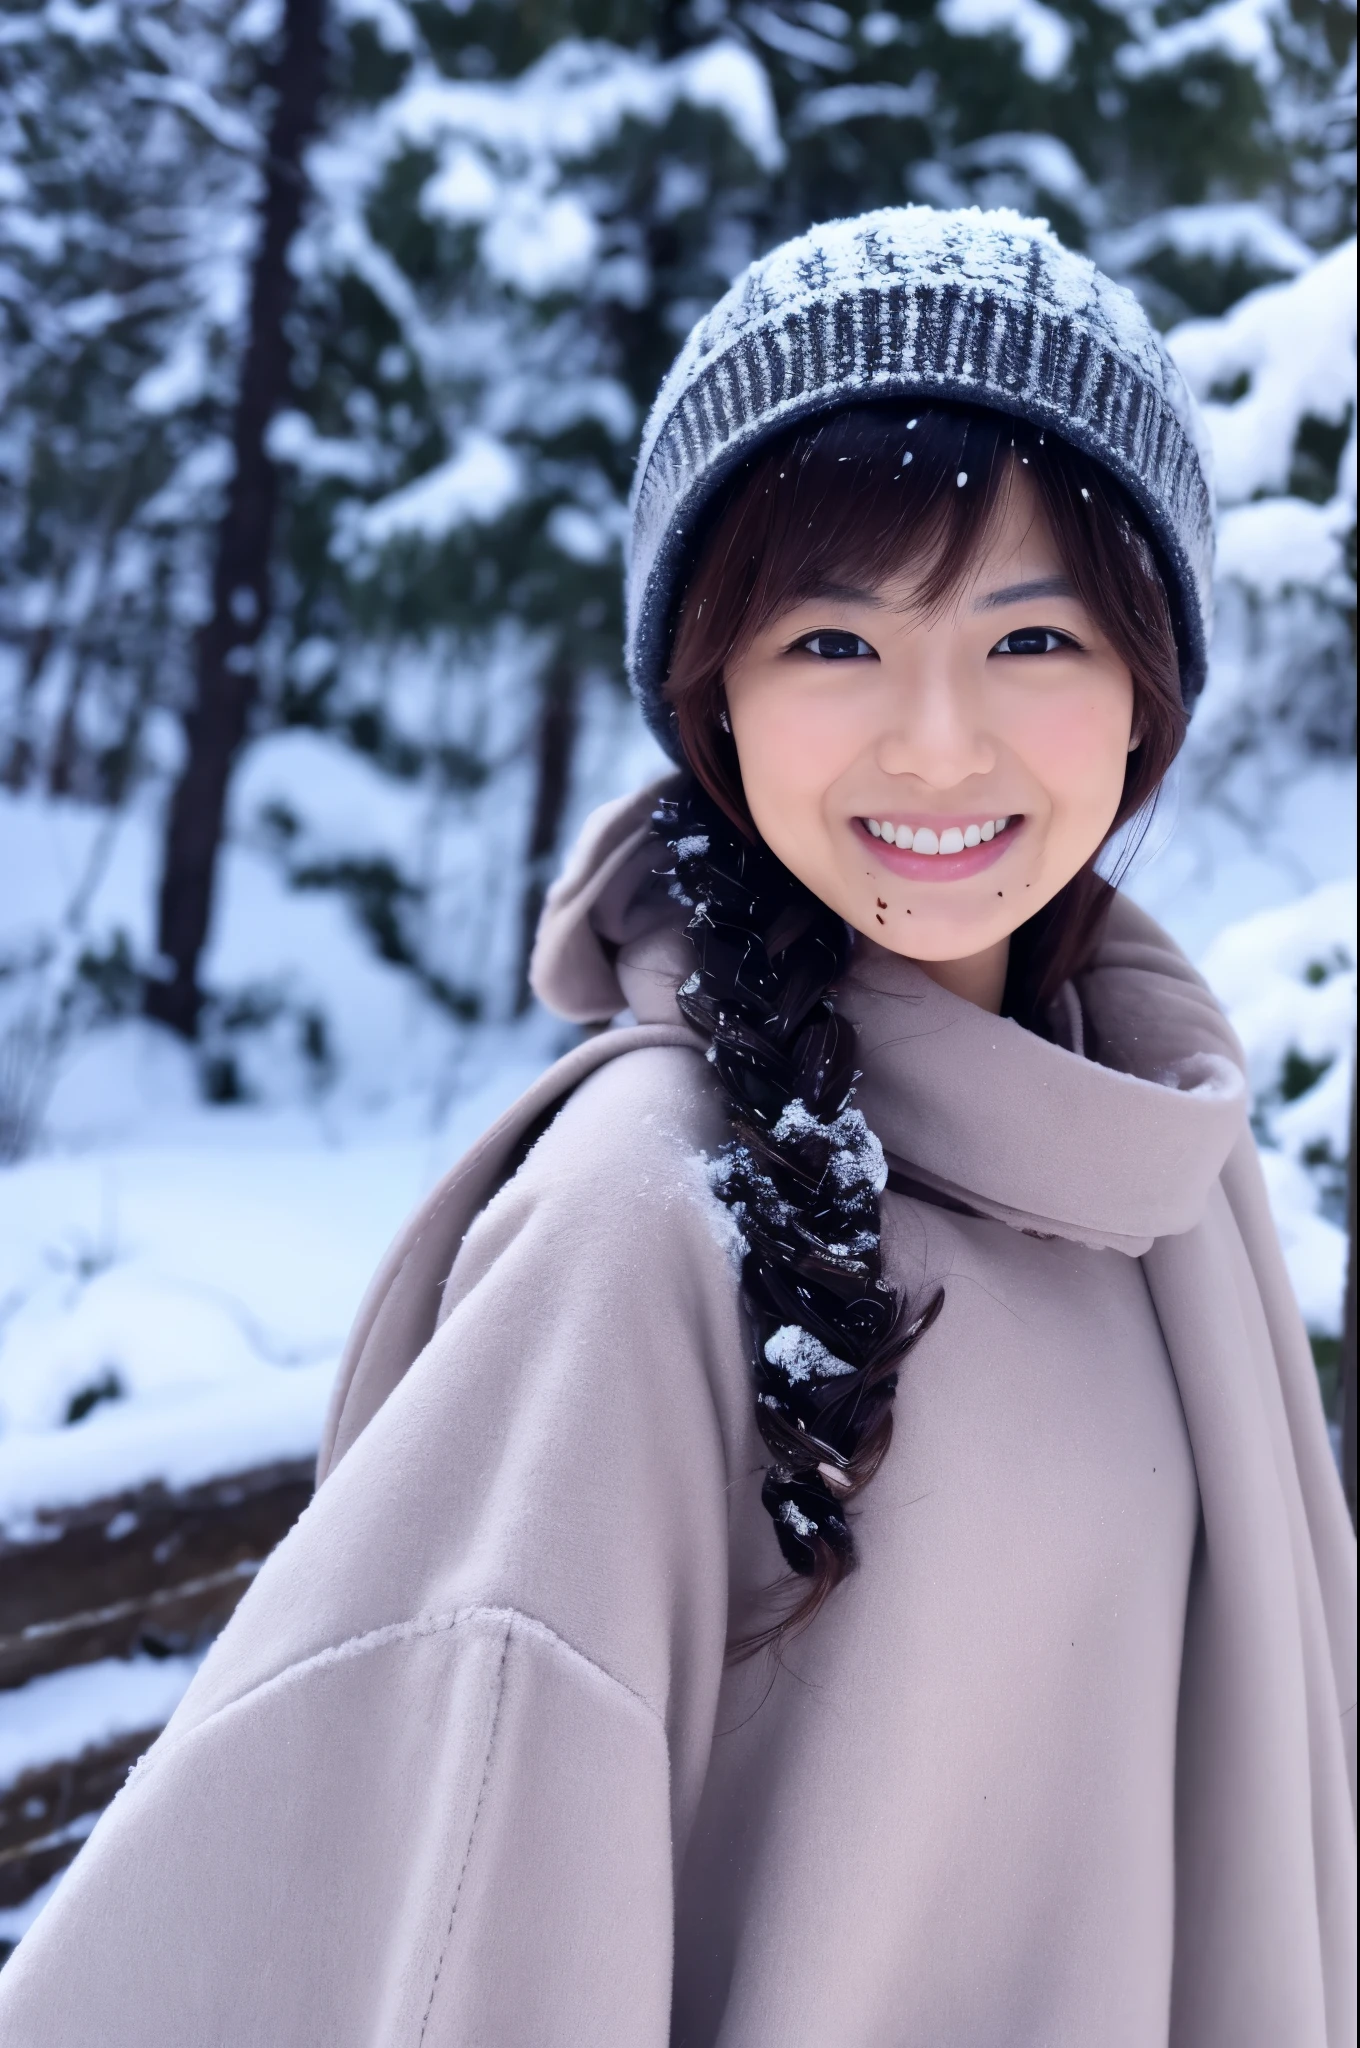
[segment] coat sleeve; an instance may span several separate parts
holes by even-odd
[[[631,1054],[586,1082],[468,1236],[452,1275],[452,1312],[258,1577],[169,1726],[96,1829],[66,1881],[0,1978],[0,2035],[11,2048],[295,2048],[445,2048],[533,2041],[537,2048],[663,2048],[669,2036],[674,1873],[707,1766],[727,1626],[729,1475],[751,1461],[735,1272],[695,1152],[708,1094],[701,1060],[678,1048]]]

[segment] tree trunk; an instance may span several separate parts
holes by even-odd
[[[64,702],[58,723],[48,775],[48,791],[54,798],[89,792],[77,790],[77,767],[80,750],[79,720],[81,703],[89,670],[91,655],[86,633],[82,631],[72,652],[72,663]]]
[[[530,956],[557,849],[569,794],[579,712],[579,678],[562,654],[555,657],[543,677],[535,743],[535,799],[526,854],[526,874],[521,906],[521,937],[515,1014],[524,1014],[531,1001],[528,973]]]
[[[1357,1087],[1360,1082],[1360,1073],[1353,1069],[1353,1078],[1348,1169],[1348,1230],[1349,1244],[1342,1339],[1339,1364],[1340,1415],[1342,1438],[1342,1478],[1354,1526],[1357,1515]]]
[[[248,334],[233,425],[234,473],[217,539],[210,615],[197,642],[195,699],[186,721],[187,757],[171,800],[163,856],[158,942],[170,974],[148,985],[147,1010],[186,1036],[193,1036],[202,1003],[197,970],[209,925],[228,778],[245,733],[257,686],[257,643],[269,616],[271,553],[277,503],[277,473],[264,445],[269,424],[291,390],[291,359],[285,324],[295,290],[287,259],[303,203],[302,151],[316,124],[325,63],[325,0],[285,0],[283,42],[274,80],[277,96],[270,130],[259,240],[253,267]]]
[[[49,620],[34,630],[28,639],[24,670],[18,695],[15,726],[8,755],[0,775],[0,785],[16,792],[25,789],[34,765],[34,750],[28,727],[28,718],[39,680],[53,647],[55,629]]]
[[[658,53],[663,60],[669,60],[681,54],[695,42],[694,29],[687,0],[660,0],[656,18],[656,38]]]

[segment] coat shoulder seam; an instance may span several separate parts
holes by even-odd
[[[268,1690],[301,1680],[332,1665],[404,1642],[454,1631],[465,1624],[490,1623],[505,1630],[507,1643],[512,1632],[525,1636],[565,1656],[643,1710],[665,1735],[664,1715],[653,1701],[580,1649],[545,1622],[514,1606],[471,1603],[445,1613],[422,1615],[368,1629],[293,1660],[220,1705],[181,1733],[170,1727],[168,1749],[197,1736],[221,1716],[243,1706]],[[133,1767],[128,1784],[154,1767],[159,1742]]]

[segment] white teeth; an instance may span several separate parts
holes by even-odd
[[[947,857],[992,841],[1011,822],[1007,816],[964,827],[950,826],[939,832],[929,826],[912,827],[883,820],[869,818],[862,820],[870,834],[884,843],[927,856],[943,855]]]

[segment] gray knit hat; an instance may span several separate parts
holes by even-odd
[[[1184,382],[1135,298],[1057,240],[1046,223],[1006,210],[940,210],[912,205],[821,225],[756,261],[696,325],[665,380],[645,427],[635,479],[626,600],[629,674],[648,723],[668,753],[680,757],[672,715],[662,696],[676,606],[690,558],[689,540],[715,490],[764,437],[800,419],[874,397],[913,396],[983,404],[1050,430],[1107,466],[1141,509],[1161,558],[1177,630],[1184,700],[1191,706],[1203,683],[1211,618],[1213,507],[1205,437]]]

